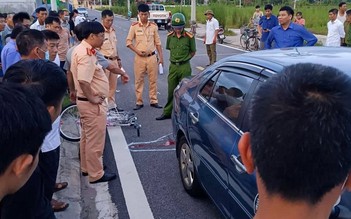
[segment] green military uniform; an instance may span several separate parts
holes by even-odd
[[[165,104],[163,115],[170,116],[172,112],[173,104],[173,92],[176,87],[179,83],[184,77],[191,76],[191,69],[190,60],[192,57],[192,53],[196,53],[196,48],[195,39],[193,35],[183,29],[183,30],[179,39],[174,31],[168,34],[167,38],[166,49],[170,51],[170,62],[168,78],[168,97],[166,105]],[[185,22],[185,19],[183,15],[179,13],[175,13],[172,18],[172,26],[184,26]],[[182,25],[175,25],[179,23]]]
[[[349,22],[345,21],[344,23],[345,37],[345,43],[347,47],[351,47],[351,24]]]

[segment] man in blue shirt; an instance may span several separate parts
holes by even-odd
[[[17,25],[13,30],[11,34],[9,42],[6,44],[1,52],[2,68],[3,73],[5,74],[6,70],[13,64],[21,60],[21,57],[18,51],[17,52],[16,44],[15,40],[18,34],[25,30],[25,27],[21,25]]]
[[[298,47],[304,46],[304,41],[306,41],[306,46],[313,46],[317,42],[317,38],[311,33],[301,25],[295,24],[291,21],[294,15],[294,12],[292,8],[288,6],[283,6],[279,11],[279,21],[280,25],[275,27],[270,31],[269,35],[265,44],[265,49],[271,49],[273,40],[275,44],[275,48]]]
[[[264,8],[265,10],[265,16],[262,16],[260,19],[258,27],[258,32],[261,37],[260,45],[260,49],[264,49],[265,41],[267,40],[270,30],[274,27],[279,25],[278,20],[276,16],[272,14],[273,6],[269,4],[267,6],[266,4]]]

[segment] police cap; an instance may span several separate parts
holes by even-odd
[[[172,23],[171,21],[172,26],[178,27],[186,25],[185,24],[185,16],[181,13],[175,13],[172,17]]]

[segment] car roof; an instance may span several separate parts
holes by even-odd
[[[274,71],[279,73],[283,67],[295,64],[302,63],[307,63],[320,64],[329,66],[334,67],[342,71],[351,77],[351,48],[337,47],[320,47],[316,46],[314,47],[307,47],[287,48],[281,49],[265,50],[237,55],[234,55],[224,59],[220,60],[218,64],[225,62],[233,62],[237,61],[254,64]]]

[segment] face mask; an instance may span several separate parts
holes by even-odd
[[[341,194],[344,189],[346,183],[348,179],[349,175],[348,174],[341,188]],[[335,204],[334,203],[334,207],[340,203],[341,199],[341,195],[340,194]]]
[[[49,60],[49,51],[46,51],[45,54],[45,60]]]

